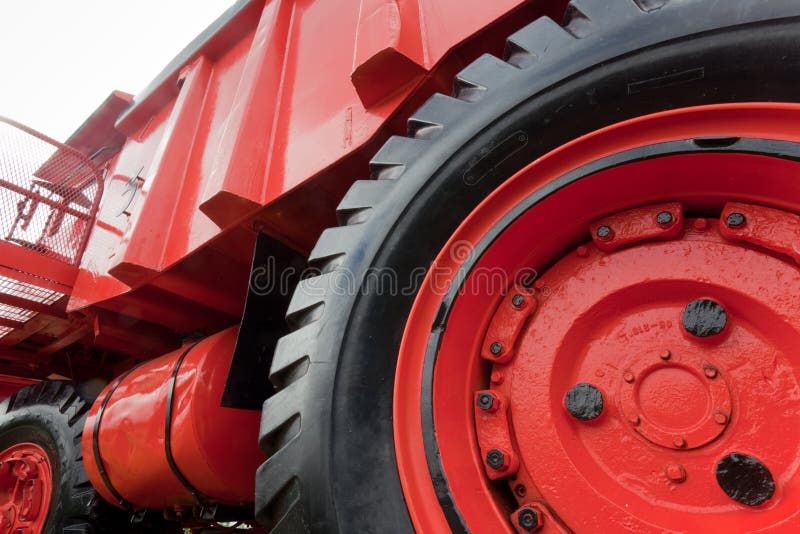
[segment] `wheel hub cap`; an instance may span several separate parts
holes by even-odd
[[[727,426],[730,419],[732,406],[729,388],[725,379],[708,359],[690,352],[683,354],[671,354],[669,361],[663,361],[656,350],[648,354],[636,355],[626,364],[624,373],[617,389],[622,414],[636,432],[652,443],[670,449],[691,449],[703,446],[720,436]]]

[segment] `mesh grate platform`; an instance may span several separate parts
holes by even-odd
[[[0,117],[0,234],[4,240],[72,265],[77,265],[86,243],[97,208],[102,180],[101,171],[83,154],[13,121]]]
[[[9,119],[0,117],[0,338],[24,326],[31,318],[42,313],[49,317],[50,309],[69,293],[95,217],[102,191],[102,172],[82,153]]]

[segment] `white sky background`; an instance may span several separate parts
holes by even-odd
[[[118,89],[135,95],[145,87],[177,53],[230,6],[234,0],[0,0],[0,114],[22,122],[62,142],[87,118],[112,90]]]

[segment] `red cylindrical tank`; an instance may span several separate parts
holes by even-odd
[[[257,447],[260,411],[223,407],[221,402],[239,328],[234,327],[143,364],[113,381],[103,391],[93,405],[87,418],[82,439],[83,457],[87,473],[94,487],[110,502],[133,507],[162,509],[174,506],[194,504],[198,501],[181,481],[180,476],[205,500],[232,505],[241,505],[254,501],[254,472],[265,459]],[[175,466],[170,466],[166,444],[168,397],[173,383],[169,449]]]

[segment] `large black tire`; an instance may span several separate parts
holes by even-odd
[[[76,391],[69,381],[45,381],[24,388],[3,401],[0,405],[0,451],[19,443],[31,442],[40,446],[47,454],[53,469],[53,490],[51,496],[51,504],[44,530],[45,534],[60,534],[64,532],[79,534],[90,534],[112,532],[122,532],[128,525],[126,518],[101,499],[89,481],[82,463],[81,439],[84,422],[90,406]]]
[[[562,27],[548,18],[538,19],[508,38],[505,57],[482,56],[457,76],[452,96],[434,95],[408,120],[408,136],[391,138],[370,163],[371,180],[357,181],[339,205],[340,227],[324,231],[309,260],[321,273],[299,284],[286,317],[293,331],[278,343],[270,375],[278,390],[264,405],[260,442],[269,459],[258,471],[256,511],[260,520],[274,532],[404,532],[412,530],[397,472],[392,431],[393,380],[399,344],[414,294],[385,294],[365,286],[359,291],[341,290],[342,274],[360,283],[369,269],[393,268],[401,284],[413,278],[414,269],[428,266],[456,227],[484,197],[520,168],[546,152],[585,133],[628,118],[684,106],[737,101],[797,101],[800,60],[800,4],[795,0],[581,0],[570,3]],[[517,131],[528,132],[528,145],[509,156],[491,148]],[[463,177],[480,157],[484,174],[475,184]]]

